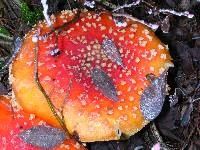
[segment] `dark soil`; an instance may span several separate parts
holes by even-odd
[[[170,69],[168,73],[169,95],[167,95],[163,109],[160,115],[147,126],[138,133],[127,140],[117,141],[101,142],[87,143],[88,150],[129,150],[150,149],[155,143],[160,142],[162,149],[181,149],[196,150],[200,149],[200,105],[199,101],[200,97],[200,3],[195,0],[162,0],[164,1],[143,0],[139,5],[129,8],[125,8],[120,11],[131,15],[139,19],[145,20],[146,22],[159,24],[160,26],[156,32],[157,35],[169,48],[175,67]],[[0,35],[0,62],[1,68],[5,63],[12,54],[13,39],[19,36],[22,36],[30,29],[34,22],[28,22],[27,20],[21,12],[16,0],[0,0],[0,27],[7,29],[9,38],[2,38]],[[49,13],[55,13],[61,11],[59,10],[74,8],[78,6],[83,7],[82,3],[85,1],[80,0],[79,3],[73,1],[61,0],[49,0]],[[10,85],[8,83],[8,69],[3,69],[0,74],[0,95],[7,94],[11,91]],[[177,16],[169,13],[163,14],[157,11],[162,8],[178,11],[188,11],[194,15],[194,17],[190,18],[182,16]],[[24,0],[32,12],[36,11],[40,11],[41,7],[40,0],[31,0],[33,1]],[[113,9],[102,2],[96,2],[95,8],[91,10],[100,11],[104,9],[111,11]],[[107,0],[105,1],[117,6],[121,6],[132,1],[129,0],[124,1],[116,0]],[[36,20],[43,18],[39,14],[38,16],[34,16]],[[151,10],[152,13],[147,13]]]

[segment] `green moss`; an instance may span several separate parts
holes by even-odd
[[[26,3],[22,3],[21,6],[21,12],[23,21],[27,23],[28,25],[32,26],[38,22],[36,21],[43,19],[42,9],[38,8],[33,8],[33,9],[32,11]]]
[[[0,33],[6,35],[10,35],[9,31],[3,27],[0,27]]]

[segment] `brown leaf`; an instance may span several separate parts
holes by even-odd
[[[189,103],[191,104],[186,105],[182,108],[181,123],[182,126],[187,126],[190,121],[190,117],[193,110],[193,103]]]

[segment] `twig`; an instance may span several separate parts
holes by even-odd
[[[85,0],[84,4],[82,4],[88,7],[93,8],[95,7],[95,1],[89,1]]]
[[[150,23],[146,23],[144,20],[140,20],[136,18],[129,15],[130,14],[116,13],[111,14],[114,16],[120,17],[124,17],[132,20],[135,21],[139,22],[145,25],[155,31],[158,29],[159,25]]]
[[[178,16],[184,16],[189,18],[193,18],[194,16],[194,15],[189,13],[188,11],[182,12],[178,12],[174,10],[166,9],[159,9],[158,11],[161,13],[167,14],[166,13],[172,14]]]
[[[48,7],[47,0],[41,0],[41,1],[43,8],[43,14],[47,23],[48,26],[51,27],[52,27],[52,24],[50,18],[48,14]]]
[[[65,132],[68,138],[69,137],[71,136],[68,131],[64,122],[59,116],[56,111],[51,100],[45,91],[39,80],[38,73],[38,51],[39,47],[38,45],[38,41],[36,41],[36,39],[37,38],[39,37],[34,37],[35,38],[33,41],[35,42],[35,48],[34,63],[34,78],[37,85],[39,89],[43,94],[46,99],[49,106],[51,110],[51,111],[56,119],[59,123],[61,127],[62,127]]]
[[[149,7],[153,9],[155,9],[153,10],[159,13],[168,14],[172,14],[178,16],[184,16],[189,18],[193,18],[194,16],[194,14],[192,14],[187,11],[182,12],[178,12],[174,10],[168,9],[159,9],[155,6],[154,6],[147,2],[143,0],[141,1],[144,3]]]
[[[116,12],[117,11],[124,8],[129,8],[133,6],[139,5],[141,1],[142,0],[137,0],[135,1],[130,4],[126,4],[122,6],[120,6],[114,9],[112,12]]]
[[[196,36],[198,37],[192,37],[192,40],[195,40],[200,39],[200,36]]]
[[[71,10],[72,10],[69,0],[67,0],[68,5],[70,9]]]
[[[195,98],[197,99],[193,99],[193,103],[199,100],[200,100],[200,98]]]
[[[95,0],[95,2],[102,4],[109,8],[114,9],[118,7],[114,4],[107,1]]]

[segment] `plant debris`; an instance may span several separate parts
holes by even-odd
[[[102,43],[102,47],[103,51],[109,59],[112,59],[110,60],[116,63],[122,67],[124,67],[119,51],[114,42],[115,41],[110,40],[112,39],[105,38]]]
[[[103,70],[96,68],[94,68],[91,72],[91,76],[94,83],[97,88],[107,97],[114,101],[118,101],[118,98],[116,89],[112,80]]]
[[[152,79],[151,85],[148,86],[143,92],[140,99],[140,108],[145,119],[152,121],[153,120],[159,115],[162,109],[164,102],[166,94],[166,71],[163,73],[157,78],[153,80]]]
[[[64,132],[61,130],[57,128],[50,127],[44,126],[37,126],[33,127],[20,133],[19,137],[25,141],[25,142],[34,146],[39,147],[45,149],[53,148],[60,144],[64,141],[66,137]]]
[[[0,84],[0,95],[4,95],[8,94],[8,91],[5,86],[1,83]]]

